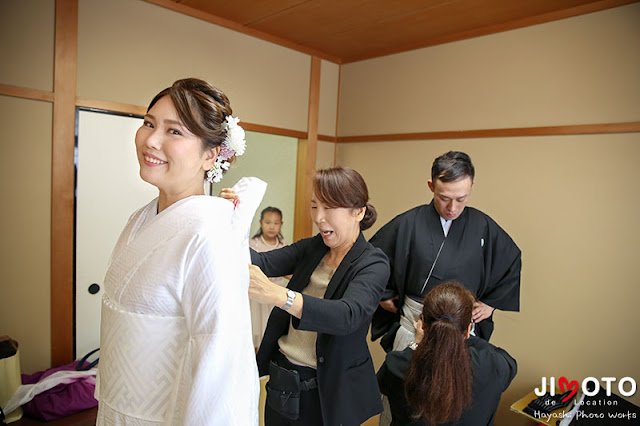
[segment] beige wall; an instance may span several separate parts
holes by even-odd
[[[0,126],[3,130],[0,145],[0,193],[3,199],[0,220],[0,301],[0,335],[9,335],[20,343],[21,367],[24,372],[32,372],[49,367],[51,342],[50,335],[50,215],[51,197],[49,177],[51,173],[51,144],[52,108],[51,103],[0,96]]]
[[[21,350],[21,367],[24,372],[33,372],[50,366],[51,349],[50,322],[50,238],[52,107],[50,103],[0,96],[0,122],[4,130],[0,139],[0,193],[4,202],[0,219],[1,233],[0,244],[0,300],[3,307],[0,311],[0,335],[9,335],[19,342]],[[50,91],[53,89],[53,56],[54,0],[2,0],[0,4],[0,57],[5,58],[0,69],[0,83]]]
[[[339,136],[455,130],[541,126],[636,121],[640,115],[640,24],[640,2],[630,5],[549,23],[342,66]]]
[[[336,127],[338,102],[340,66],[322,59],[321,64],[320,93],[319,108],[318,133],[323,135],[336,136]]]
[[[1,0],[0,5],[0,53],[3,59],[0,69],[0,83],[5,84],[49,91],[53,91],[54,23],[54,0]]]
[[[627,329],[634,321],[635,305],[640,295],[634,264],[638,257],[637,243],[640,233],[636,221],[640,214],[639,188],[640,133],[623,134],[338,144],[337,163],[358,169],[366,179],[380,218],[367,237],[400,212],[432,200],[426,183],[433,158],[451,149],[468,151],[477,167],[477,178],[470,204],[488,213],[509,232],[523,252],[521,313],[496,313],[496,330],[492,342],[507,349],[519,362],[519,374],[503,397],[497,424],[530,424],[524,417],[510,413],[508,406],[537,386],[544,375],[581,380],[586,377],[629,376],[640,382],[640,365],[637,361],[640,345],[636,333]],[[640,110],[640,3],[528,28],[342,66],[339,136],[445,130],[637,121]],[[382,361],[383,354],[377,342],[372,344],[377,364]],[[640,405],[640,392],[629,400]]]
[[[145,106],[157,92],[179,78],[192,76],[206,79],[222,89],[229,96],[234,113],[244,121],[306,132],[309,88],[310,56],[141,1],[121,0],[79,0],[78,67],[78,96]]]

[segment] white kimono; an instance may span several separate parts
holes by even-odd
[[[259,382],[252,339],[248,294],[248,235],[251,219],[262,198],[266,184],[254,178],[248,179],[253,197],[245,198],[235,211],[232,202],[209,196],[194,196],[178,201],[157,215],[157,199],[133,214],[118,240],[105,278],[101,328],[101,349],[96,396],[99,401],[97,425],[258,425]]]

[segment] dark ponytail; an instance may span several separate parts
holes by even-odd
[[[365,213],[363,218],[360,224],[360,229],[363,231],[370,228],[375,222],[377,218],[377,212],[374,206],[367,201],[365,208]]]
[[[405,383],[405,394],[409,403],[418,417],[430,424],[436,424],[458,420],[466,408],[471,404],[472,394],[472,375],[470,357],[465,341],[465,333],[471,320],[474,298],[472,294],[458,283],[449,282],[440,285],[429,292],[425,298],[423,312],[423,320],[425,335],[412,357]]]

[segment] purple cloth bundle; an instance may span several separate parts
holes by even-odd
[[[75,378],[70,378],[50,389],[37,395],[30,401],[23,405],[23,411],[29,416],[44,421],[56,420],[96,406],[99,402],[94,398],[95,382],[95,375]],[[34,384],[58,371],[69,370],[73,371],[86,369],[86,362],[82,360],[29,375],[22,374],[22,381],[23,385]]]

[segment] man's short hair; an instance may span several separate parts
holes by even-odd
[[[443,182],[452,182],[469,176],[473,182],[475,174],[475,170],[470,158],[466,153],[458,151],[449,151],[434,160],[431,171],[431,178],[434,183],[438,179]]]

